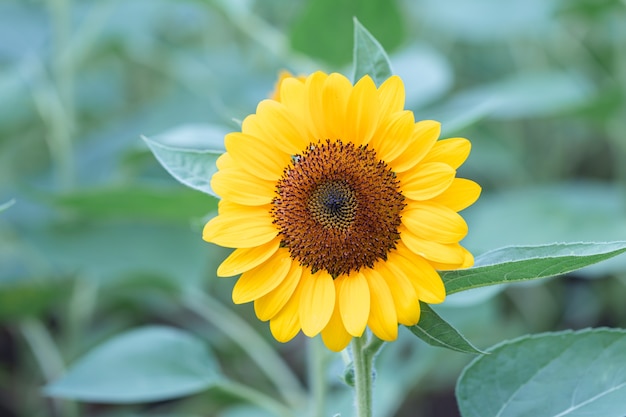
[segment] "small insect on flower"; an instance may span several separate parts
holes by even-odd
[[[226,152],[218,160],[218,170],[210,184],[221,198],[218,215],[207,223],[202,236],[206,241],[236,249],[218,268],[218,276],[240,275],[233,291],[233,302],[239,303],[253,302],[258,319],[269,321],[272,334],[282,343],[290,340],[301,331],[310,338],[320,333],[328,349],[339,351],[368,327],[380,339],[388,341],[397,339],[398,324],[415,325],[420,319],[419,301],[439,304],[446,297],[444,285],[437,271],[470,267],[473,263],[473,256],[459,244],[468,232],[466,221],[457,213],[476,201],[481,190],[475,182],[456,177],[456,170],[470,154],[470,142],[463,138],[439,140],[440,124],[430,120],[415,122],[413,113],[404,109],[404,87],[400,77],[392,76],[377,88],[370,77],[365,76],[354,85],[342,74],[317,72],[305,78],[285,76],[280,80],[274,98],[260,102],[255,112],[243,121],[241,131],[228,134],[225,139]]]

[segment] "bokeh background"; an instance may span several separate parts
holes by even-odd
[[[14,203],[0,213],[0,415],[8,417],[65,417],[64,410],[86,417],[149,416],[266,416],[231,397],[210,390],[181,400],[131,405],[77,404],[65,408],[41,394],[41,388],[90,349],[122,331],[157,322],[183,328],[203,338],[218,357],[223,373],[272,394],[272,389],[244,353],[222,332],[198,318],[178,301],[181,287],[206,291],[251,324],[283,355],[307,384],[306,341],[302,336],[284,346],[272,340],[266,324],[256,321],[251,305],[233,306],[229,299],[234,280],[216,280],[214,270],[228,252],[202,242],[201,227],[217,208],[215,199],[174,182],[156,161],[139,136],[164,135],[174,146],[212,148],[272,91],[278,72],[284,68],[298,74],[320,69],[351,74],[352,16],[357,16],[389,52],[394,71],[405,79],[408,106],[419,118],[441,120],[445,136],[467,136],[473,143],[472,155],[458,174],[481,183],[485,192],[477,204],[464,212],[471,231],[464,243],[475,255],[508,244],[626,240],[626,1],[611,0],[421,0],[131,0],[1,0],[0,5],[0,205]],[[593,326],[626,327],[626,260],[622,257],[570,276],[532,284],[490,289],[452,296],[436,309],[480,348],[527,333]],[[453,391],[456,378],[472,357],[428,347],[403,330],[398,342],[387,346],[379,358],[376,385],[376,416],[458,416]],[[328,381],[331,392],[327,415],[350,415],[351,395],[340,379],[344,368],[339,355],[329,355]]]

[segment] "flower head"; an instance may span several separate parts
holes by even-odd
[[[241,131],[228,134],[225,140],[226,152],[218,160],[218,170],[210,184],[221,198],[218,215],[204,226],[204,240],[236,249],[218,268],[218,276],[241,275],[233,289],[233,302],[239,303],[253,302],[258,319],[270,322],[270,329],[277,340],[287,342],[300,331],[311,337],[320,333],[327,347],[336,351],[343,349],[353,337],[360,337],[367,327],[382,340],[396,340],[398,324],[415,325],[420,317],[419,301],[438,303],[445,299],[445,289],[437,270],[464,268],[473,265],[473,256],[458,243],[467,234],[467,225],[458,212],[473,203],[480,195],[480,187],[471,180],[456,178],[456,170],[469,155],[470,142],[462,138],[439,140],[440,124],[433,121],[415,121],[413,113],[404,109],[404,87],[400,78],[394,75],[377,88],[370,77],[364,77],[354,85],[342,75],[317,72],[305,78],[285,77],[280,81],[275,99],[261,101],[254,114],[244,120]]]

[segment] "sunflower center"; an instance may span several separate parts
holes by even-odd
[[[405,205],[396,176],[384,162],[377,159],[375,152],[367,147],[336,141],[327,140],[309,146],[302,154],[294,156],[292,165],[288,166],[278,182],[271,212],[282,240],[282,245],[288,249],[292,258],[315,271],[325,270],[334,277],[367,267],[372,267],[376,261],[386,259],[388,252],[395,247],[399,238],[400,214]]]
[[[354,191],[345,180],[334,180],[319,184],[316,189],[312,192],[308,202],[308,208],[313,218],[321,225],[325,228],[332,228],[346,231],[351,225],[355,218],[357,210],[357,199]]]

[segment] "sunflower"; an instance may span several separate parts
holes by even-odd
[[[239,275],[231,296],[236,304],[252,302],[259,320],[268,321],[273,336],[280,342],[289,341],[301,331],[310,338],[320,334],[326,346],[333,351],[343,350],[353,337],[360,337],[367,327],[380,339],[390,341],[397,339],[398,324],[415,325],[420,319],[420,302],[441,303],[446,295],[443,283],[437,271],[470,267],[474,257],[458,243],[467,233],[467,224],[458,212],[473,203],[480,195],[480,187],[472,181],[456,177],[456,170],[469,155],[470,142],[463,138],[439,140],[440,124],[429,120],[415,122],[413,113],[404,109],[405,92],[401,79],[394,75],[377,87],[368,75],[353,84],[341,74],[316,72],[305,78],[283,77],[274,99],[261,101],[255,113],[245,118],[240,131],[225,136],[226,152],[217,161],[218,172],[212,177],[211,186],[221,198],[217,216],[207,223],[203,232],[203,240],[236,250],[217,268],[218,277]]]

